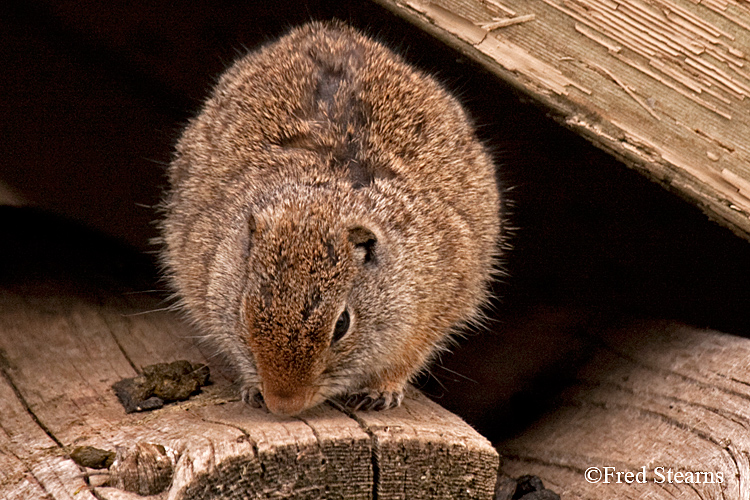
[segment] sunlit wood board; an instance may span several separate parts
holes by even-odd
[[[741,0],[375,0],[479,62],[521,92],[545,106],[554,118],[647,176],[699,206],[710,217],[733,230],[737,234],[750,240],[750,25],[750,1]]]

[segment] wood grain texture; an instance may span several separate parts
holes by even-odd
[[[684,0],[616,0],[603,2],[591,0],[375,0],[460,50],[551,110],[556,119],[647,176],[695,204],[711,217],[745,238],[750,238],[750,146],[745,138],[750,134],[750,73],[750,6],[745,2],[696,2]],[[491,30],[482,28],[506,19],[530,17],[534,19]]]
[[[484,489],[486,484],[494,484],[495,480],[491,472],[496,459],[491,451],[481,445],[484,438],[473,432],[467,432],[467,426],[456,425],[461,421],[457,417],[432,402],[423,395],[412,389],[407,394],[411,404],[394,409],[391,416],[375,412],[357,412],[355,417],[373,438],[375,456],[379,477],[377,498],[425,499],[430,498],[468,499],[485,495]],[[453,464],[461,464],[461,476],[455,474]]]
[[[626,498],[720,500],[744,500],[750,498],[750,440],[747,430],[750,426],[750,340],[669,322],[643,322],[594,334],[592,360],[577,374],[577,383],[559,399],[556,410],[547,415],[521,436],[500,444],[502,471],[508,475],[536,474],[564,499]],[[588,483],[583,474],[590,467],[633,473],[644,472],[642,482],[611,477],[609,482]]]
[[[424,498],[427,491],[429,498],[491,498],[499,459],[490,443],[457,417],[416,392],[410,393],[401,409],[371,415],[365,412],[345,413],[325,404],[295,418],[282,418],[240,402],[224,368],[195,346],[192,331],[151,294],[119,286],[117,277],[61,258],[59,262],[18,263],[28,251],[9,252],[6,247],[0,250],[0,499],[133,499],[142,497],[117,487],[127,485],[134,491],[144,491],[165,479],[168,486],[153,497],[164,499],[328,498],[333,499]],[[178,359],[210,364],[212,383],[191,399],[150,412],[126,414],[111,388],[113,382],[135,375],[143,366]],[[98,471],[77,466],[68,454],[79,445],[120,452],[120,464],[132,460],[134,467],[114,467]],[[121,256],[104,254],[101,259],[121,269]],[[47,256],[60,252],[50,241]],[[86,252],[74,250],[69,257],[74,260]],[[74,275],[58,272],[71,264]],[[6,235],[18,244],[17,234]]]

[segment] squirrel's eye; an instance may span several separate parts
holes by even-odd
[[[348,310],[345,309],[341,314],[338,319],[335,325],[334,330],[332,342],[335,342],[342,338],[347,332],[349,328],[350,324],[350,316]]]

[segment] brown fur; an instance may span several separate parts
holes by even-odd
[[[477,318],[486,297],[500,231],[499,198],[491,158],[476,137],[463,109],[435,80],[410,67],[386,48],[340,23],[310,23],[240,59],[222,77],[200,113],[184,131],[170,169],[170,186],[162,228],[165,243],[164,260],[173,285],[190,317],[238,370],[246,400],[261,392],[271,412],[293,415],[328,398],[365,393],[366,406],[377,408],[398,405],[405,383],[423,368],[456,328]],[[352,322],[342,339],[332,343],[334,325],[346,307]]]

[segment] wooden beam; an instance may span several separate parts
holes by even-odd
[[[750,6],[745,2],[704,3],[673,0],[502,0],[374,0],[488,68],[520,92],[526,94],[548,109],[554,118],[645,175],[700,207],[708,216],[750,240],[750,142],[750,56]]]
[[[670,322],[645,321],[595,333],[590,340],[592,360],[576,376],[577,383],[557,401],[556,408],[520,436],[500,444],[501,470],[508,475],[535,474],[564,499],[645,498],[659,500],[750,499],[750,382],[750,340]]]

